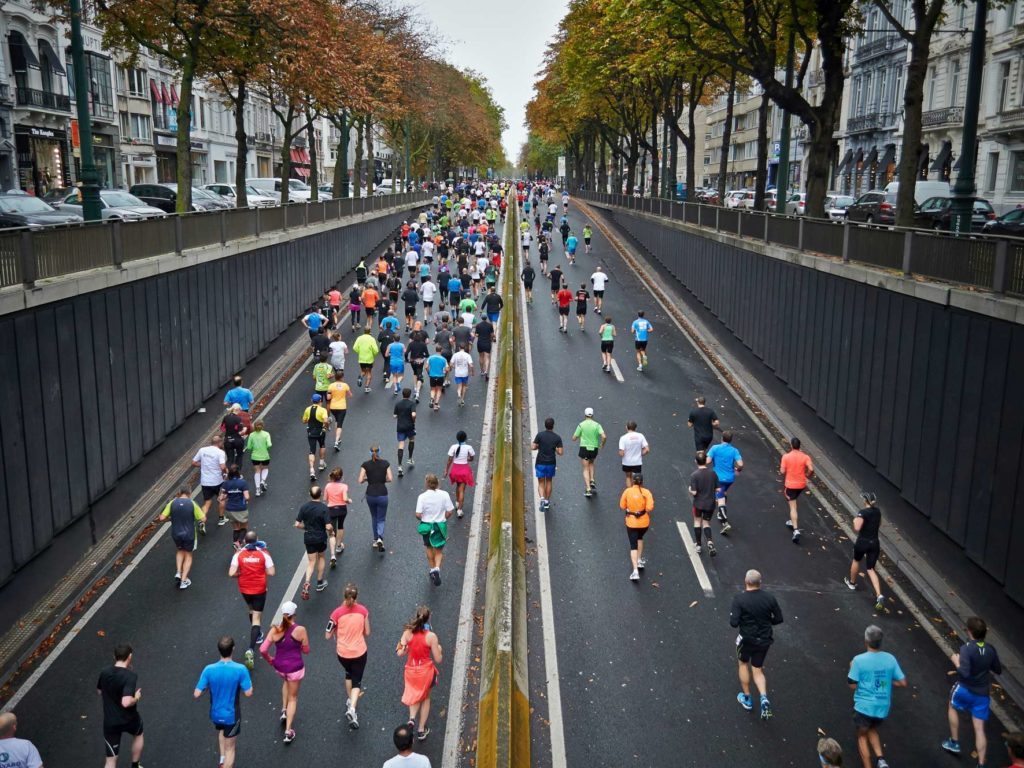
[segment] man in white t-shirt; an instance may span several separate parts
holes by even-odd
[[[590,278],[593,287],[594,295],[594,305],[596,314],[602,314],[603,298],[608,279],[608,275],[603,270],[601,266],[597,266],[595,271]]]
[[[398,754],[384,763],[382,768],[431,768],[430,760],[424,755],[413,752],[412,748],[414,735],[414,728],[408,724],[404,724],[397,727],[394,732],[393,738]]]
[[[474,255],[477,259],[484,258],[486,261],[486,242],[481,238],[474,243]]]
[[[14,738],[17,728],[17,719],[14,713],[0,713],[0,757],[5,768],[43,768],[43,763],[37,748],[27,739]],[[418,768],[420,764],[414,763],[399,763],[400,766],[414,766]],[[429,761],[421,765],[429,767]]]
[[[428,276],[427,281],[422,283],[420,287],[420,292],[424,307],[424,320],[430,320],[432,315],[432,309],[438,289],[438,287]]]
[[[424,234],[424,238],[421,249],[423,260],[428,263],[432,263],[435,247],[434,242],[430,239],[429,230]]]
[[[226,454],[222,449],[223,438],[218,434],[211,439],[211,444],[200,449],[193,458],[192,465],[200,469],[200,484],[202,491],[204,516],[208,515],[213,498],[219,498],[222,483],[227,475]],[[227,523],[222,502],[218,512],[219,516],[218,527]],[[200,533],[205,533],[205,525],[200,524]]]
[[[533,236],[531,230],[524,230],[521,234],[521,242],[523,250],[528,254],[532,240]]]
[[[345,366],[345,356],[348,352],[348,345],[340,338],[340,334],[336,332],[329,346],[329,361],[335,371],[343,371]]]
[[[411,249],[405,254],[404,260],[410,276],[414,276],[419,258],[419,256],[415,250]]]
[[[458,402],[459,406],[465,406],[465,397],[468,386],[469,379],[473,372],[473,361],[469,352],[461,348],[452,356],[450,363],[457,388]]]
[[[422,537],[429,569],[429,577],[436,587],[442,582],[440,573],[443,556],[443,548],[447,539],[447,522],[455,508],[448,491],[440,490],[438,476],[431,473],[425,476],[426,490],[418,496],[415,514],[419,522],[418,531]]]
[[[632,487],[632,474],[642,472],[642,466],[643,456],[649,453],[650,449],[648,442],[643,434],[638,432],[636,422],[631,420],[626,424],[627,432],[619,438],[618,452],[621,458],[622,468],[625,475],[626,488]]]

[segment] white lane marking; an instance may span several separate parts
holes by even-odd
[[[706,597],[714,597],[714,592],[708,576],[701,559],[700,555],[696,552],[695,545],[687,528],[685,523],[677,520],[676,524],[683,542],[686,551],[692,564],[698,580],[703,590]]]
[[[621,370],[613,357],[611,364],[612,371],[614,375],[616,380],[620,383],[624,383],[624,378],[622,374]]]
[[[539,509],[539,495],[536,484],[531,478],[536,543],[546,678],[547,682],[548,716],[551,745],[552,768],[564,768],[567,764],[557,653],[548,545],[545,514]],[[525,291],[518,290],[522,318],[527,386],[529,404],[530,439],[539,432],[529,324],[529,316],[525,298]],[[522,257],[522,247],[520,243],[519,252]]]
[[[460,744],[466,688],[469,679],[468,668],[475,626],[473,610],[477,587],[482,525],[484,513],[483,504],[485,494],[477,492],[474,497],[470,520],[470,525],[455,647],[452,664],[452,683],[449,696],[441,768],[457,768],[461,757]],[[486,467],[490,465],[493,440],[494,416],[498,376],[489,378],[483,421],[479,467]],[[492,370],[496,370],[497,361],[492,360]],[[462,680],[457,684],[454,679],[458,674]]]

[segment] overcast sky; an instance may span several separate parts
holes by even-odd
[[[543,53],[567,9],[567,0],[521,0],[470,5],[443,0],[412,0],[424,16],[446,42],[447,60],[459,67],[474,69],[484,76],[492,89],[495,99],[504,109],[509,128],[502,137],[506,154],[511,162],[515,162],[521,145],[525,141],[527,132],[523,124],[525,106],[531,97],[536,73],[540,69]]]

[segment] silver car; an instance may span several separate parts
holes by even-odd
[[[830,220],[841,222],[845,220],[847,207],[854,203],[854,198],[848,195],[834,194],[829,194],[825,200],[825,208],[826,214]]]
[[[277,205],[280,201],[273,196],[262,191],[251,185],[246,185],[246,198],[249,207],[267,207]],[[203,189],[218,195],[235,205],[236,191],[236,184],[220,183],[205,184]]]
[[[148,204],[131,194],[122,190],[114,190],[102,189],[100,192],[101,216],[103,220],[113,219],[130,221],[165,215],[164,211]],[[82,206],[80,200],[80,192],[76,189],[57,203],[55,207],[59,210],[75,214],[82,215]]]

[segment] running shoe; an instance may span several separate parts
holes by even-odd
[[[328,583],[327,580],[317,581],[316,590],[318,592],[323,592],[326,588]]]
[[[383,539],[379,537],[375,540],[375,545],[378,550],[383,553],[385,550]]]
[[[638,365],[636,369],[638,372],[642,372],[643,371],[643,367],[642,365]]]
[[[725,514],[720,506],[717,511],[716,517],[719,522],[725,522]]]
[[[457,509],[457,518],[461,519],[464,515],[464,510],[460,507],[458,508]]]
[[[885,610],[885,607],[882,595],[878,595],[875,603],[874,608],[877,612],[881,612]]]
[[[362,387],[363,385],[363,377],[360,375],[357,379],[357,387]]]
[[[349,727],[353,730],[357,730],[359,727],[359,722],[357,712],[353,709],[351,713],[351,718],[349,721]]]
[[[439,572],[435,569],[431,569],[429,572],[429,576],[430,580],[435,586],[439,585]]]
[[[296,736],[296,732],[292,729],[288,729],[290,730],[286,730],[283,740],[284,744],[289,744],[295,740]]]
[[[709,556],[714,557],[717,555],[717,551],[712,541],[708,541],[707,546]]]
[[[336,557],[332,556],[330,559],[330,567],[332,570],[337,568],[337,561]]]
[[[430,728],[425,728],[416,732],[416,736],[417,740],[421,742],[425,741],[430,732]]]
[[[182,581],[180,573],[176,573],[174,577],[176,587],[180,587],[181,581]]]
[[[310,596],[310,591],[311,585],[308,581],[303,584],[301,594],[301,599],[305,600],[309,600]]]
[[[280,715],[280,722],[282,727],[284,727],[287,721],[287,714],[285,709],[282,709]]]
[[[344,543],[341,543],[335,546],[335,553],[337,554],[341,554],[345,551],[345,547]]]
[[[370,387],[364,387],[364,393],[368,394],[372,391]]]
[[[550,502],[548,499],[542,498],[539,505],[541,511],[548,511],[550,508]]]
[[[326,468],[326,463],[322,458],[319,462],[318,467],[319,471],[324,471]]]
[[[264,632],[260,631],[256,640],[256,646],[261,645],[265,638]]]
[[[637,569],[640,570],[644,570],[646,566],[647,562],[646,559],[642,557],[638,559]]]
[[[850,580],[849,577],[844,577],[843,581],[847,587],[851,590],[856,590],[857,588],[856,583]]]
[[[397,470],[397,476],[400,478],[404,477],[404,471],[403,469],[400,465]]]
[[[251,670],[255,667],[255,657],[254,653],[252,649],[247,649],[244,654],[244,663],[247,668]]]
[[[217,525],[219,526],[217,527],[223,526],[227,524],[227,521],[225,517],[219,517]]]
[[[876,768],[890,768],[888,763],[883,757],[879,757],[876,764]]]
[[[794,529],[791,537],[794,544],[799,544],[800,540],[801,533],[798,529]]]
[[[415,733],[416,728],[416,724],[414,720],[410,719],[407,723],[410,729],[414,731]]]
[[[590,490],[596,492],[597,488],[597,486],[596,481],[592,480],[591,480],[589,486],[590,484]]]
[[[340,442],[336,441],[335,440],[334,447],[333,445],[335,451],[340,453]]]
[[[317,478],[316,473],[311,471],[309,476],[311,482],[316,482]]]
[[[720,529],[720,533],[723,535],[727,535],[731,531],[732,527],[730,523],[725,522]]]
[[[593,494],[591,490],[587,488],[584,493],[585,498],[592,498]]]
[[[696,544],[695,547],[695,551],[697,554],[701,554],[702,550],[702,548],[700,544]]]
[[[791,519],[787,519],[785,523],[786,527],[792,529],[794,528],[793,524]]]
[[[407,459],[407,463],[406,461],[408,467],[412,467],[416,465],[415,464],[414,460],[411,456]]]
[[[763,720],[769,720],[773,715],[770,702],[766,696],[762,696],[760,700],[760,718]]]
[[[740,704],[745,710],[750,711],[753,709],[752,701],[750,696],[741,692],[737,694],[737,700]]]
[[[629,577],[630,581],[638,581],[640,577],[637,569],[634,569],[631,573]]]
[[[648,363],[648,358],[646,354],[644,353],[641,358],[642,362],[643,367],[647,367]]]
[[[351,725],[353,721],[355,713],[355,710],[352,708],[351,701],[348,701],[346,705],[345,715],[347,722]]]
[[[200,535],[206,535],[206,527],[205,522],[200,522],[199,525],[199,531]]]
[[[948,738],[941,743],[942,749],[950,753],[957,755],[961,754],[961,749],[959,741]]]
[[[191,580],[186,578],[180,582],[179,589],[182,590],[188,589],[191,585]]]
[[[268,487],[265,483],[261,483],[260,486],[262,494],[267,494],[268,492]]]

